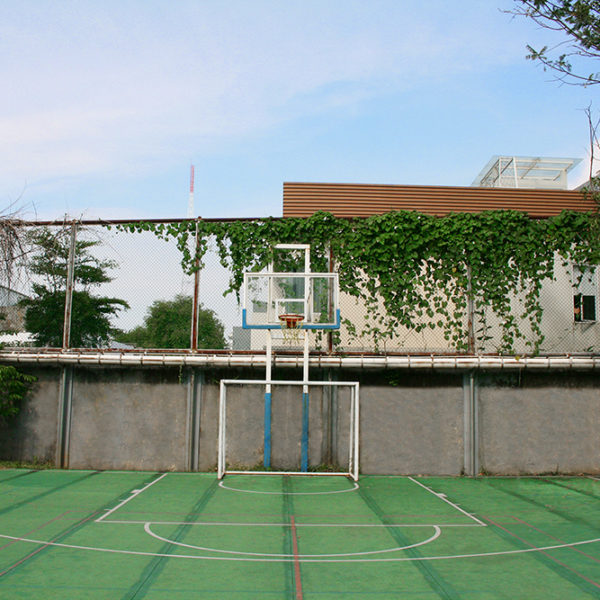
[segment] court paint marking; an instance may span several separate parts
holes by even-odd
[[[541,533],[547,537],[554,540],[559,542],[564,543],[564,541],[551,534],[546,532],[523,520],[515,516],[511,517],[516,521],[520,523],[525,525],[530,528]],[[574,551],[585,556],[595,562],[600,563],[599,559],[576,548],[573,548]]]
[[[272,491],[267,491],[247,490],[226,486],[222,480],[217,484],[222,488],[227,490],[246,493],[260,494],[279,495],[324,495],[350,492],[359,488],[359,484],[353,481],[354,487],[342,490],[311,492],[294,492]]]
[[[305,558],[317,558],[362,556],[389,553],[413,548],[427,544],[432,542],[441,535],[441,530],[439,526],[434,526],[434,534],[429,538],[423,541],[410,545],[379,550],[358,552],[346,553],[316,554],[302,554],[250,552],[226,550],[187,544],[171,540],[158,535],[151,530],[152,523],[146,523],[144,529],[149,535],[163,542],[187,548],[218,553],[239,555],[244,556],[251,556],[287,558],[296,557],[300,559]]]
[[[596,543],[600,542],[600,537],[576,542],[532,548],[491,552],[438,556],[408,557],[386,558],[360,558],[338,559],[317,558],[313,559],[297,559],[301,562],[312,563],[402,562],[451,560],[500,556],[507,556],[560,549]],[[124,550],[60,543],[0,534],[0,538],[14,540],[19,542],[73,549],[127,555],[153,557],[163,557],[173,559],[204,560],[254,562],[293,562],[295,558],[276,558],[270,559],[246,557],[228,557],[158,553],[128,550]]]
[[[149,483],[141,489],[132,491],[129,497],[124,500],[111,509],[107,510],[105,514],[95,520],[96,523],[101,522],[107,517],[114,512],[120,508],[134,498],[138,496],[150,487],[165,477],[169,473],[163,473],[161,476]]]
[[[192,521],[158,521],[136,520],[104,520],[103,524],[136,525],[144,525],[147,523],[154,525],[220,526],[218,527],[235,526],[272,527],[289,527],[291,523],[274,523],[234,522]],[[479,525],[474,523],[461,523],[457,524],[435,523],[368,523],[301,523],[295,522],[296,528],[303,527],[339,527],[358,528],[362,527],[371,528],[390,528],[388,527],[403,528],[434,527],[479,527]]]
[[[435,491],[412,477],[409,476],[408,479],[414,483],[420,486],[429,492],[448,504],[474,521],[479,525],[484,527],[488,525],[483,522],[473,515],[461,508],[456,504],[452,502],[447,498],[445,494],[435,492]]]
[[[301,572],[299,559],[297,535],[295,524],[295,519],[293,515],[291,517],[291,522],[293,542],[294,570],[296,591],[296,600],[302,600],[303,596],[302,595]]]
[[[536,547],[530,542],[519,536],[513,532],[499,524],[495,522],[488,518],[488,519],[492,524],[501,529],[510,535],[524,543],[538,550],[540,550],[543,555],[547,557],[551,560],[570,571],[587,582],[593,585],[598,588],[600,588],[600,584],[584,575],[563,562],[554,557],[541,549]]]
[[[3,576],[30,559],[48,547],[55,544],[51,542],[46,542],[31,552],[27,555],[0,572],[0,577]],[[67,529],[67,531],[54,536],[55,539],[66,536],[87,522],[92,520],[97,513],[95,511],[92,515],[77,522]]]
[[[52,523],[61,519],[73,511],[66,511],[61,514],[57,516],[27,532],[25,535],[29,535],[33,533],[42,529]],[[6,548],[15,543],[15,541],[11,541],[0,547],[0,551]]]

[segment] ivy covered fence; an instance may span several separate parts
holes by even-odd
[[[416,212],[401,211],[364,218],[344,219],[322,212],[306,218],[239,220],[202,220],[171,222],[135,222],[117,225],[118,232],[151,232],[159,238],[176,244],[180,251],[182,269],[189,274],[201,268],[209,248],[215,248],[222,265],[232,273],[227,293],[240,293],[244,271],[263,270],[273,259],[273,246],[279,243],[311,244],[311,260],[315,271],[333,269],[339,273],[341,291],[355,299],[367,316],[359,320],[342,314],[347,335],[370,339],[373,352],[385,349],[387,341],[397,336],[399,330],[419,333],[426,329],[437,332],[458,352],[480,352],[515,353],[518,346],[533,355],[539,353],[546,337],[542,324],[544,309],[541,295],[544,284],[556,280],[558,271],[575,264],[592,268],[600,263],[600,249],[596,214],[566,211],[555,217],[536,220],[518,211],[495,211],[453,214],[437,217]],[[594,351],[588,347],[581,351]]]

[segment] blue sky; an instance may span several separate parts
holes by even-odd
[[[116,218],[186,217],[190,163],[196,168],[196,213],[206,217],[281,216],[283,181],[307,181],[442,185],[469,185],[490,157],[497,154],[587,157],[589,131],[583,110],[599,94],[595,89],[556,84],[549,73],[524,58],[527,43],[540,46],[555,40],[533,23],[502,12],[514,6],[511,0],[372,0],[82,1],[4,0],[0,22],[0,74],[5,84],[0,99],[0,198],[4,206],[17,201],[27,218]],[[572,187],[586,179],[587,160],[569,177]]]

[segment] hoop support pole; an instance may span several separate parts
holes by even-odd
[[[309,428],[309,387],[307,384],[309,380],[309,334],[307,330],[304,330],[303,374],[302,414],[302,427],[301,450],[301,472],[308,472],[308,463],[309,459],[308,454]]]
[[[272,391],[271,387],[272,369],[272,332],[268,329],[266,345],[266,379],[267,383],[265,387],[264,419],[263,466],[268,469],[271,465],[272,421]]]

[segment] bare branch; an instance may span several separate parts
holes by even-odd
[[[528,45],[527,59],[539,61],[545,69],[557,72],[557,79],[563,83],[586,86],[600,84],[600,71],[593,72],[588,75],[581,74],[581,66],[577,65],[578,72],[574,72],[572,61],[581,59],[600,60],[600,0],[515,0],[516,6],[514,10],[505,12],[515,15],[529,18],[541,27],[567,36],[567,40],[551,48],[545,46],[537,50]],[[553,54],[561,46],[566,46],[565,51],[557,55]]]

